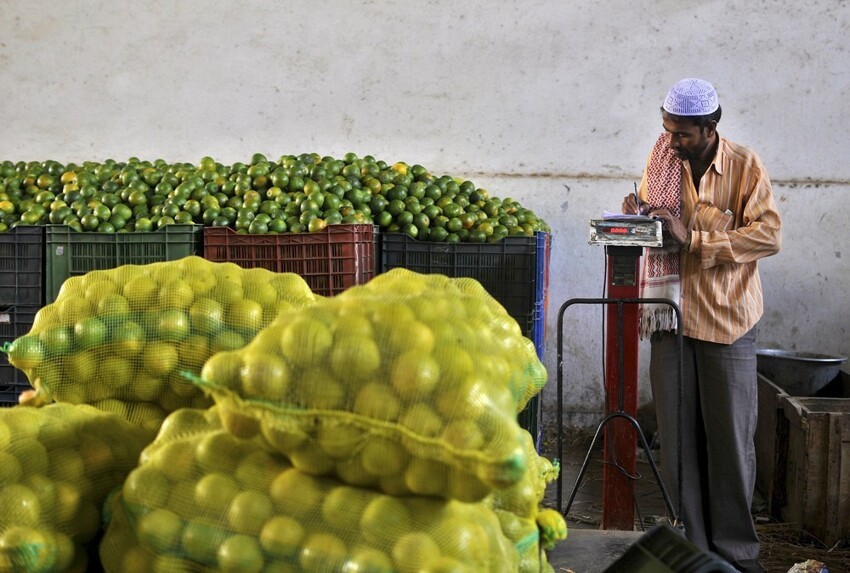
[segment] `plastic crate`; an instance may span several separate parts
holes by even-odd
[[[519,324],[525,337],[532,338],[535,322],[540,320],[539,316],[545,293],[545,272],[549,270],[545,262],[546,245],[548,233],[539,232],[533,237],[509,237],[493,243],[450,243],[417,241],[402,233],[385,233],[381,235],[381,273],[399,267],[425,274],[442,274],[452,278],[469,277],[479,281]]]
[[[530,337],[534,344],[536,352],[541,361],[544,359],[545,343],[545,319],[544,304],[540,302],[535,305],[535,306]]]
[[[545,346],[545,337],[548,309],[549,270],[551,247],[551,235],[547,233],[536,233],[537,247],[536,269],[537,273],[537,290],[530,338],[533,340],[539,358],[543,361]]]
[[[0,308],[0,346],[13,341],[29,332],[31,328],[36,314],[40,310],[38,306],[21,306]],[[10,364],[6,353],[0,353],[0,407],[9,407],[18,404],[18,397],[22,392],[31,388],[29,381],[25,374]]]
[[[542,426],[540,418],[541,414],[540,407],[540,393],[531,399],[523,410],[518,414],[517,419],[518,425],[530,433],[533,439],[536,451],[540,454],[542,445]]]
[[[688,540],[685,536],[669,525],[657,525],[644,534],[623,554],[603,572],[606,573],[736,573],[736,568],[712,552],[702,550]]]
[[[127,264],[140,265],[174,260],[201,253],[202,225],[182,225],[174,224],[150,233],[117,233],[77,232],[65,225],[45,225],[45,303],[54,302],[64,281],[73,276],[82,275],[94,270],[112,269]]]
[[[336,295],[350,287],[368,282],[375,274],[377,258],[376,254],[377,226],[365,224],[335,224],[317,232],[305,233],[263,234],[259,235],[241,234],[227,227],[208,227],[204,229],[204,258],[216,262],[233,262],[244,268],[262,267],[275,272],[290,272],[300,275],[315,293],[324,296]]]
[[[546,304],[549,265],[548,256],[550,241],[549,233],[537,232],[534,237],[509,237],[493,243],[434,243],[418,241],[400,233],[384,233],[381,237],[381,273],[399,267],[425,274],[442,274],[452,278],[469,277],[478,280],[518,323],[524,335],[534,342],[538,356],[542,359],[544,348]],[[523,411],[518,414],[518,424],[532,435],[536,448],[540,452],[542,432],[540,394],[534,396]]]
[[[44,284],[43,269],[44,247],[44,226],[20,226],[0,234],[0,308],[21,305],[32,305],[41,306],[44,302]]]

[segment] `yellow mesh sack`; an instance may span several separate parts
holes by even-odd
[[[242,349],[216,354],[204,366],[199,383],[221,407],[224,426],[239,437],[260,434],[270,449],[285,454],[299,470],[316,475],[332,475],[353,486],[375,488],[392,495],[426,495],[477,502],[493,490],[518,483],[530,466],[524,443],[527,433],[518,425],[516,413],[545,379],[545,370],[528,346],[515,320],[473,279],[454,279],[397,269],[310,307],[284,314]]]
[[[534,520],[545,497],[547,486],[559,476],[559,467],[546,458],[537,454],[531,435],[526,432],[523,442],[526,455],[529,460],[529,469],[516,484],[509,487],[496,490],[485,499],[485,503],[494,509],[508,511],[520,517]]]
[[[334,479],[311,476],[295,469],[284,456],[264,450],[257,438],[241,439],[222,429],[213,410],[180,410],[168,416],[156,441],[142,453],[139,466],[128,476],[120,496],[112,500],[111,515],[99,552],[106,571],[238,571],[371,572],[400,573],[451,571],[462,573],[516,571],[518,563],[518,551],[504,534],[496,514],[485,505],[423,497],[394,497],[371,490],[348,486]]]
[[[559,473],[559,466],[546,458],[537,454],[531,435],[527,434],[524,444],[530,463],[529,470],[518,483],[510,487],[494,491],[483,502],[493,509],[499,519],[503,532],[516,547],[519,555],[519,573],[536,573],[540,571],[552,571],[543,549],[551,549],[560,540],[566,537],[566,524],[562,516],[557,512],[540,508],[545,496],[547,485],[556,479]]]
[[[87,555],[83,546],[95,539],[101,528],[101,507],[109,492],[118,485],[137,464],[140,453],[153,437],[151,433],[120,418],[85,405],[52,404],[38,409],[19,406],[0,410],[0,572],[40,572],[85,571]]]
[[[563,516],[559,511],[549,508],[545,508],[538,512],[535,518],[541,535],[541,545],[546,549],[553,549],[557,542],[568,538],[567,526]]]
[[[55,301],[38,311],[31,332],[15,341],[8,350],[10,363],[25,372],[37,393],[36,400],[91,404],[155,427],[169,411],[188,406],[207,407],[211,401],[180,373],[198,374],[205,361],[216,352],[241,347],[281,312],[314,303],[316,297],[302,278],[292,273],[274,273],[265,269],[244,269],[232,263],[214,263],[195,256],[178,260],[144,265],[125,265],[111,270],[99,270],[65,280]]]
[[[466,277],[450,279],[441,275],[417,275],[405,269],[397,269],[374,279],[368,286],[378,292],[400,288],[404,291],[411,282],[416,283],[418,278],[425,278],[414,288],[437,289],[442,288],[457,289],[465,295],[481,300],[489,311],[498,318],[488,325],[483,319],[477,327],[492,328],[491,334],[497,345],[503,345],[506,352],[511,355],[512,366],[516,367],[511,374],[509,386],[517,402],[517,413],[524,410],[529,401],[541,391],[548,379],[545,367],[539,359],[532,339],[521,336],[521,328],[514,318],[510,316],[501,304],[475,279]],[[440,323],[439,307],[430,310],[431,324]],[[478,307],[474,304],[470,311],[474,314]],[[452,283],[450,288],[446,281]],[[420,302],[420,307],[426,306]],[[484,312],[482,318],[487,317]]]
[[[494,512],[497,516],[503,533],[516,547],[518,554],[518,573],[540,573],[553,570],[545,561],[545,552],[542,551],[540,543],[540,533],[535,520],[519,516],[509,511],[495,509]]]

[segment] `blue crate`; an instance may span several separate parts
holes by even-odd
[[[545,315],[543,302],[542,301],[535,305],[530,337],[534,344],[538,358],[542,361],[544,357],[545,345]]]
[[[548,308],[549,271],[551,247],[551,237],[550,233],[536,232],[537,246],[536,271],[537,275],[537,288],[535,302],[534,314],[532,319],[531,336],[539,357],[543,360],[545,339],[546,323]]]

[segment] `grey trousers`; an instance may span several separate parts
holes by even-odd
[[[711,551],[730,562],[758,559],[759,541],[750,511],[756,472],[754,438],[757,414],[757,372],[754,328],[731,345],[724,345],[683,337],[683,378],[682,427],[679,435],[682,441],[682,485],[681,516],[687,537],[703,550]],[[679,418],[677,407],[677,353],[676,334],[656,332],[651,339],[650,379],[655,403],[661,449],[662,472],[676,508],[678,499],[676,431]]]

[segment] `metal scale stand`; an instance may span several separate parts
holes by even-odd
[[[675,510],[653,459],[645,437],[635,417],[637,409],[637,377],[638,311],[640,303],[671,305],[681,325],[681,313],[676,303],[666,299],[639,299],[639,263],[644,247],[658,247],[662,245],[661,223],[648,217],[628,216],[623,218],[590,220],[590,244],[605,246],[608,259],[606,282],[608,298],[570,299],[561,306],[558,317],[557,381],[558,411],[558,459],[563,461],[563,319],[567,308],[579,304],[603,304],[606,310],[606,354],[605,359],[606,415],[599,423],[566,505],[562,509],[562,484],[560,478],[557,483],[557,506],[564,516],[568,514],[589,464],[595,444],[605,428],[611,425],[604,439],[603,498],[602,529],[634,530],[634,477],[636,473],[636,444],[639,439],[661,492],[672,523],[678,524],[681,507],[681,443],[677,434],[679,508]],[[677,335],[680,427],[682,426],[681,411],[683,366],[682,361],[682,331]]]

